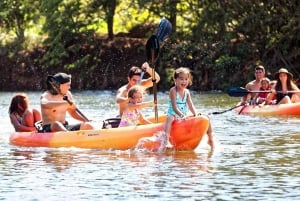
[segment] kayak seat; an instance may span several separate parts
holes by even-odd
[[[119,126],[121,119],[122,118],[117,117],[115,118],[110,118],[103,121],[103,124],[102,129],[115,128],[119,127]]]
[[[42,120],[35,122],[34,125],[38,132],[43,132],[43,129]]]

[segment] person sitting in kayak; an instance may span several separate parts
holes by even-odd
[[[36,109],[31,109],[29,106],[29,101],[28,96],[24,93],[17,93],[12,99],[9,108],[9,113],[11,124],[13,125],[16,132],[23,132],[36,131],[35,123],[40,121],[41,120],[41,116],[40,112]]]
[[[270,104],[273,98],[276,97],[276,103],[279,104],[287,104],[295,102],[299,102],[300,92],[296,93],[292,93],[288,91],[299,91],[299,89],[292,79],[293,79],[293,74],[291,74],[288,70],[284,68],[280,68],[275,74],[276,83],[270,94],[267,96],[266,101],[267,104]]]
[[[255,71],[254,76],[255,74],[255,80],[251,81],[250,82],[246,84],[245,88],[249,91],[258,91],[261,85],[261,81],[264,77],[265,79],[265,70],[264,66],[260,65],[259,65],[255,67]],[[254,104],[253,97],[254,99],[254,94],[252,93],[248,93],[248,94],[243,97],[242,97],[241,101],[241,105],[245,105],[248,104],[248,100],[250,99],[249,105],[250,103],[250,105]]]
[[[78,130],[92,130],[93,127],[84,116],[83,117],[77,109],[76,110],[76,105],[73,99],[72,93],[69,91],[71,84],[71,75],[64,73],[56,73],[58,74],[47,76],[47,89],[41,96],[40,102],[41,106],[41,110],[43,123],[43,132],[69,131]],[[70,126],[66,120],[66,114],[67,112],[75,119],[82,122]]]
[[[255,95],[253,99],[255,104],[259,104],[257,105],[264,103],[267,97],[270,92],[271,89],[270,84],[270,80],[267,78],[263,78],[261,81],[261,86],[259,90],[260,92]]]
[[[128,103],[125,107],[123,112],[119,126],[119,127],[134,126],[138,125],[139,123],[144,124],[151,124],[152,122],[144,118],[140,110],[141,109],[145,107],[154,106],[154,102],[153,101],[145,102],[142,101],[143,99],[144,88],[140,86],[136,85],[136,86],[131,87],[128,92]]]
[[[153,85],[152,77],[153,77],[155,73],[155,81],[157,84],[160,80],[160,75],[156,72],[154,72],[153,74],[153,69],[151,68],[147,62],[144,62],[141,68],[134,66],[129,69],[128,74],[128,83],[118,89],[116,97],[116,102],[119,106],[119,115],[117,116],[121,117],[125,107],[126,107],[129,101],[128,92],[130,88],[136,85],[140,85],[146,89],[152,87]],[[150,77],[149,78],[145,78],[145,79],[142,78],[143,72],[149,73]]]
[[[186,88],[192,84],[192,76],[189,68],[183,67],[179,67],[181,68],[176,69],[174,73],[173,78],[175,85],[170,89],[169,94],[168,107],[167,114],[167,118],[165,126],[165,131],[167,139],[167,143],[166,147],[171,148],[173,147],[170,141],[170,134],[172,122],[177,119],[184,119],[188,118],[192,116],[196,116],[196,110],[192,100],[190,91]],[[207,132],[208,138],[208,143],[213,150],[214,145],[211,126],[210,124]],[[188,114],[189,110],[193,114],[191,115]]]

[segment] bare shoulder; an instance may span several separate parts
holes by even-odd
[[[169,93],[176,92],[176,87],[174,86],[170,88]]]
[[[43,98],[47,99],[50,95],[50,92],[46,91],[41,95],[41,99],[45,99]]]
[[[127,91],[127,85],[124,85],[118,89],[117,92],[118,93],[124,93],[122,92]]]
[[[250,88],[255,85],[255,80],[251,81],[246,84],[246,89]]]

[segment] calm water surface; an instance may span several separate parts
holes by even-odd
[[[299,200],[300,194],[300,156],[299,152],[300,138],[300,117],[269,117],[241,116],[231,111],[217,115],[210,115],[216,142],[216,150],[210,154],[205,138],[194,152],[145,153],[133,150],[124,151],[112,150],[94,150],[71,148],[25,148],[9,145],[8,138],[13,129],[10,124],[7,113],[9,102],[14,93],[10,92],[0,92],[0,122],[2,131],[0,137],[0,200],[17,200],[28,201],[51,200],[55,201],[62,200],[161,200],[165,201],[184,200]],[[100,126],[102,120],[117,115],[117,108],[114,102],[115,94],[110,91],[86,91],[84,92],[73,92],[78,106],[82,112]],[[206,94],[194,93],[193,98],[198,112],[208,114],[212,112],[225,110],[234,106],[238,100],[225,94]],[[159,112],[166,111],[167,94],[163,93],[158,93]],[[39,100],[40,92],[28,92],[32,107],[39,107]],[[142,111],[147,115],[153,115],[153,108],[147,108]],[[146,96],[146,100],[151,100],[153,96]]]

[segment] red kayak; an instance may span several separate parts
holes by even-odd
[[[300,115],[300,102],[296,102],[298,103],[285,104],[271,105],[261,105],[263,106],[257,105],[249,105],[237,107],[235,110],[238,114],[260,115],[269,115],[273,116],[282,115],[292,115],[297,116],[295,115]]]

